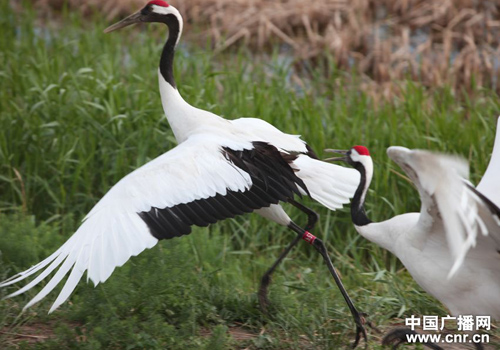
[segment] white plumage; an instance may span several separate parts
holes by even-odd
[[[352,169],[344,168],[332,168],[329,163],[321,162],[306,155],[299,155],[293,163],[298,170],[297,176],[303,180],[309,191],[314,199],[326,207],[332,210],[341,208],[343,204],[348,203],[354,192],[359,181],[359,174],[345,171]]]
[[[69,277],[50,311],[54,310],[68,298],[85,272],[95,285],[105,281],[117,267],[122,265],[130,258],[155,245],[158,240],[153,234],[152,226],[140,217],[139,213],[148,213],[154,218],[160,218],[168,214],[171,220],[167,222],[180,230],[176,236],[186,234],[186,227],[196,224],[197,220],[204,226],[223,218],[250,211],[249,206],[263,216],[287,226],[291,221],[278,203],[277,196],[267,195],[256,201],[264,205],[242,203],[238,209],[231,206],[256,187],[254,182],[259,176],[258,172],[246,171],[230,157],[243,157],[241,162],[248,165],[248,157],[259,151],[255,145],[260,142],[263,151],[272,151],[283,156],[293,156],[295,160],[276,159],[286,164],[261,170],[270,174],[262,177],[265,181],[280,181],[288,177],[299,177],[295,182],[302,193],[309,192],[314,199],[331,209],[340,208],[353,195],[360,177],[356,171],[322,162],[309,156],[309,150],[304,142],[297,136],[285,134],[262,120],[249,118],[230,121],[192,106],[184,101],[176,88],[171,74],[174,48],[178,41],[182,27],[182,17],[173,7],[156,5],[164,2],[152,1],[146,8],[114,26],[110,30],[117,29],[123,26],[161,14],[171,29],[169,40],[165,46],[159,72],[160,93],[165,113],[179,145],[126,176],[110,189],[92,209],[74,235],[53,254],[38,264],[0,284],[0,288],[12,285],[37,273],[41,273],[24,287],[13,293],[9,297],[21,294],[32,288],[54,271],[57,271],[50,281],[25,307],[29,307],[43,298],[69,273]],[[197,205],[202,214],[198,217],[185,204]],[[227,194],[233,196],[233,202],[226,201]],[[294,185],[281,191],[288,194]],[[174,211],[181,203],[185,209]],[[195,220],[189,221],[189,215],[195,215]],[[306,187],[302,187],[298,179],[302,179]],[[252,170],[260,165],[250,164]],[[173,210],[161,212],[165,207]],[[265,183],[271,189],[274,185]],[[274,175],[282,171],[284,175]]]
[[[480,192],[484,194],[498,207],[500,207],[500,117],[497,123],[497,130],[495,139],[494,146],[489,164],[486,171],[481,180],[477,186],[477,188]]]
[[[403,147],[390,147],[387,152],[390,158],[400,165],[418,189],[422,204],[420,213],[410,213],[399,215],[383,222],[373,223],[367,219],[363,209],[364,198],[372,177],[372,161],[368,152],[357,146],[347,153],[345,160],[356,167],[361,172],[361,183],[351,206],[353,219],[356,229],[361,235],[395,254],[402,262],[419,285],[425,290],[443,303],[453,315],[487,315],[500,320],[500,230],[500,209],[493,203],[498,203],[500,196],[498,185],[500,170],[500,119],[499,119],[494,150],[490,163],[479,186],[475,189],[468,181],[468,166],[466,161],[461,158],[419,150],[410,150]]]
[[[387,152],[390,158],[399,164],[419,190],[422,205],[416,226],[408,236],[409,240],[416,246],[425,246],[427,239],[435,239],[433,235],[438,235],[443,245],[441,255],[449,255],[449,260],[453,262],[446,278],[451,279],[464,262],[465,256],[474,247],[481,236],[488,236],[488,232],[498,231],[499,227],[494,222],[494,217],[488,209],[487,204],[473,192],[464,179],[468,179],[468,164],[464,159],[446,155],[417,150],[413,151],[400,147],[390,147]],[[404,251],[408,248],[407,241],[403,240],[395,244],[402,246],[396,248]]]

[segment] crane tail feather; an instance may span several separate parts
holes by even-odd
[[[354,194],[359,184],[360,179],[360,175],[357,170],[348,168],[314,159],[306,155],[299,155],[293,163],[299,169],[296,173],[298,177],[302,179],[306,186],[312,198],[333,211],[340,208],[345,204],[349,202],[349,200]]]

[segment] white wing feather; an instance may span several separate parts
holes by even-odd
[[[454,261],[453,265],[449,273],[449,278],[457,271],[462,264],[468,251],[476,245],[478,234],[487,235],[488,233],[484,220],[479,213],[489,212],[482,201],[468,187],[464,179],[468,179],[468,165],[465,160],[460,158],[421,150],[411,150],[401,147],[390,147],[387,154],[406,172],[419,191],[422,203],[420,217],[418,224],[422,232],[430,232],[434,234],[441,232],[446,235],[446,240]]]
[[[235,128],[238,134],[244,135],[244,139],[248,139],[254,141],[260,141],[267,142],[281,150],[287,152],[294,152],[307,153],[306,143],[301,139],[299,135],[293,135],[284,133],[264,120],[255,118],[242,118],[238,119],[232,120],[230,122]]]
[[[56,273],[46,285],[24,308],[30,307],[50,293],[71,270],[69,277],[50,311],[54,310],[68,298],[85,272],[95,285],[106,280],[117,267],[121,266],[132,256],[136,256],[144,250],[152,247],[157,243],[157,239],[151,235],[147,226],[137,213],[144,211],[148,211],[153,207],[163,208],[214,196],[218,193],[224,195],[228,189],[234,191],[243,191],[251,186],[250,176],[228,162],[221,153],[222,141],[214,137],[199,135],[188,140],[126,176],[110,189],[88,214],[79,228],[56,252],[38,264],[0,284],[1,288],[14,284],[38,272],[43,271],[34,280],[8,297],[12,297],[23,293],[32,288],[59,267]],[[251,144],[243,142],[229,145],[236,150],[251,148]]]
[[[312,198],[328,208],[334,210],[342,207],[354,194],[360,181],[360,173],[356,170],[325,162],[311,158],[306,155],[299,155],[293,164],[298,170],[296,174],[299,178],[303,180]]]
[[[359,184],[360,176],[357,170],[317,160],[310,157],[302,153],[292,164],[298,170],[296,174],[299,178],[303,180],[312,198],[328,208],[332,210],[339,209],[351,199]],[[234,127],[235,125],[239,132],[244,131],[245,139],[268,142],[284,152],[308,153],[307,144],[301,139],[299,135],[292,135],[284,133],[272,125],[263,120],[254,118],[242,118],[230,121]]]
[[[500,207],[500,117],[498,117],[497,124],[496,135],[493,150],[489,164],[486,171],[477,187],[478,190],[485,195],[498,207]]]
[[[342,208],[343,204],[349,203],[349,199],[354,195],[359,184],[360,178],[359,172],[354,169],[348,168],[314,159],[302,153],[292,164],[298,170],[296,174],[305,184],[312,198],[332,210]],[[238,133],[244,133],[244,139],[267,142],[284,152],[308,153],[308,149],[306,143],[297,135],[286,134],[267,122],[261,119],[251,118],[242,118],[229,121],[231,125],[235,126]],[[229,139],[229,134],[225,136]]]

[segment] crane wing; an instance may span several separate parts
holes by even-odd
[[[500,236],[499,223],[499,211],[492,202],[475,190],[466,180],[468,176],[468,164],[464,159],[456,157],[419,150],[411,150],[401,147],[389,147],[388,152],[389,157],[399,164],[416,186],[419,192],[422,204],[418,226],[422,232],[443,232],[446,237],[447,244],[454,259],[454,263],[449,273],[450,277],[456,272],[463,262],[469,250],[485,237],[494,241],[491,250],[498,246]]]
[[[331,210],[335,210],[341,208],[344,204],[349,203],[349,199],[353,196],[360,182],[360,175],[357,170],[318,160],[316,155],[312,149],[297,135],[285,134],[274,126],[261,119],[251,118],[239,118],[229,122],[238,127],[239,130],[244,130],[246,138],[254,140],[273,140],[268,142],[279,150],[288,153],[297,154],[297,158],[293,162],[293,167],[297,169],[297,175],[305,184],[312,199],[317,201]]]
[[[57,269],[56,273],[45,286],[25,307],[29,307],[49,294],[64,277],[69,273],[66,283],[49,312],[53,311],[68,298],[85,272],[95,285],[106,280],[116,267],[123,265],[128,259],[155,245],[159,239],[170,238],[187,234],[191,231],[191,225],[206,226],[210,223],[272,205],[307,190],[290,165],[294,157],[280,153],[275,147],[263,142],[246,142],[227,144],[212,136],[199,135],[189,139],[126,176],[110,189],[88,214],[79,228],[57,251],[36,265],[1,283],[0,287],[11,285],[37,273],[42,272],[27,285],[7,297],[12,297],[26,292]]]
[[[489,199],[498,207],[500,207],[500,117],[498,117],[497,124],[496,135],[493,150],[489,164],[486,171],[477,187],[480,192],[484,194],[487,194]]]

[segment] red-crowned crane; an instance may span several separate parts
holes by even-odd
[[[388,250],[398,257],[418,284],[426,291],[444,304],[453,315],[490,316],[494,319],[500,319],[500,118],[493,152],[487,170],[476,189],[466,180],[468,176],[468,166],[466,161],[460,158],[421,150],[411,150],[401,147],[391,147],[387,149],[388,156],[402,168],[417,188],[422,201],[420,213],[406,213],[382,222],[372,222],[365,213],[364,204],[373,173],[373,164],[368,149],[363,146],[355,146],[348,151],[328,150],[345,156],[328,159],[345,161],[360,172],[361,180],[351,204],[351,217],[356,229],[362,236]],[[406,336],[412,330],[396,329],[385,337],[384,344],[406,342]],[[435,344],[426,343],[429,348],[442,349]]]
[[[182,98],[177,89],[173,72],[174,53],[182,32],[183,20],[178,10],[161,0],[150,1],[143,9],[104,30],[110,32],[139,22],[156,22],[168,25],[169,34],[161,56],[158,74],[162,105],[178,146],[129,174],[112,187],[88,214],[74,235],[53,254],[38,264],[0,284],[4,288],[42,271],[36,278],[10,296],[18,295],[32,288],[60,266],[54,276],[38,294],[27,304],[26,308],[41,300],[69,273],[69,277],[50,311],[54,310],[68,298],[85,272],[95,285],[107,280],[115,268],[124,264],[128,259],[153,246],[160,240],[190,234],[192,225],[207,226],[220,220],[255,211],[264,217],[293,230],[297,236],[262,278],[258,298],[264,310],[267,303],[267,289],[271,274],[293,246],[303,239],[309,242],[319,251],[342,293],[354,318],[357,329],[355,346],[362,335],[367,340],[362,318],[354,306],[335,271],[322,241],[310,234],[317,220],[318,214],[294,200],[294,195],[308,195],[333,211],[343,206],[354,193],[359,182],[359,175],[357,171],[320,161],[309,147],[298,136],[286,134],[263,120],[250,118],[226,120],[212,113],[193,107]],[[288,202],[308,215],[308,224],[304,229],[295,224],[280,206],[279,202]]]

